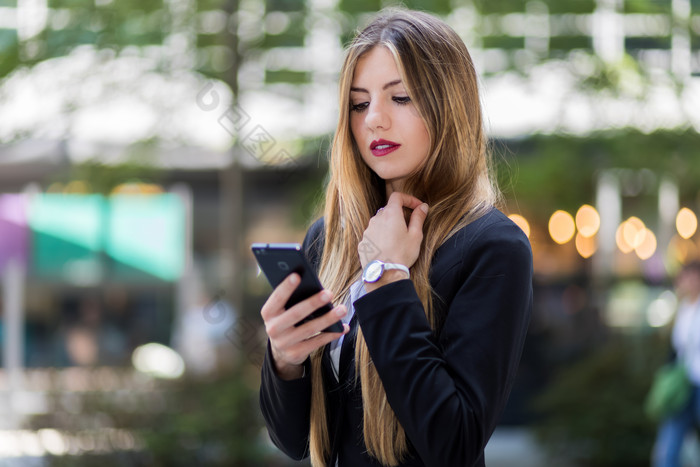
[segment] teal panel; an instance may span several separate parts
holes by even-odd
[[[118,195],[110,198],[109,207],[109,222],[107,226],[106,253],[118,263],[114,271],[117,276],[127,276],[139,271],[164,280],[175,280],[179,278],[184,268],[185,256],[185,211],[180,198],[171,194],[158,195]]]
[[[69,273],[68,268],[79,262],[83,264],[95,264],[99,258],[98,254],[102,245],[102,222],[103,198],[98,195],[80,195],[42,194],[34,197],[30,203],[29,224],[33,232],[33,265],[36,273],[41,276],[63,276]]]

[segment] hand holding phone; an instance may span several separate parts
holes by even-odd
[[[267,278],[272,287],[276,288],[292,271],[300,275],[301,281],[285,305],[285,310],[323,290],[321,283],[314,271],[306,260],[299,244],[293,243],[254,243],[251,248],[261,269]],[[297,326],[324,315],[333,308],[330,304],[325,304],[294,325]],[[343,332],[342,322],[337,321],[323,330],[323,332]]]
[[[269,341],[271,353],[271,362],[280,378],[287,380],[295,379],[304,376],[303,363],[313,351],[324,346],[349,330],[348,325],[342,325],[338,320],[348,312],[342,304],[331,310],[332,293],[322,289],[320,283],[304,258],[299,245],[295,244],[277,245],[253,244],[253,250],[257,260],[274,289],[261,311]],[[323,314],[313,319],[311,315]],[[305,277],[307,286],[302,287]],[[310,293],[309,298],[301,298]],[[339,332],[321,332],[337,330]],[[331,311],[323,313],[326,308]]]

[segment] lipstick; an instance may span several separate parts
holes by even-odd
[[[378,157],[386,155],[392,152],[400,147],[401,145],[397,143],[388,140],[382,139],[372,141],[370,145],[370,149],[373,155]]]

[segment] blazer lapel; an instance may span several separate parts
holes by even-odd
[[[342,383],[347,376],[355,374],[352,365],[354,358],[354,347],[357,331],[357,315],[354,315],[349,323],[350,329],[348,333],[345,336],[342,343],[339,368],[339,379]]]

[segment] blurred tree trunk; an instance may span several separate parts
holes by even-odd
[[[244,237],[243,212],[243,202],[242,169],[238,159],[238,154],[240,150],[238,134],[231,148],[231,163],[220,173],[220,242],[222,267],[221,286],[240,318],[243,311],[242,288],[244,270],[243,266],[242,241]],[[239,5],[239,0],[228,0],[222,5],[229,19],[227,28],[222,33],[224,42],[230,46],[233,54],[232,66],[223,74],[222,78],[231,89],[233,96],[232,107],[236,106],[239,97],[238,80],[238,72],[241,59],[241,54],[239,50],[238,27],[237,17]]]

